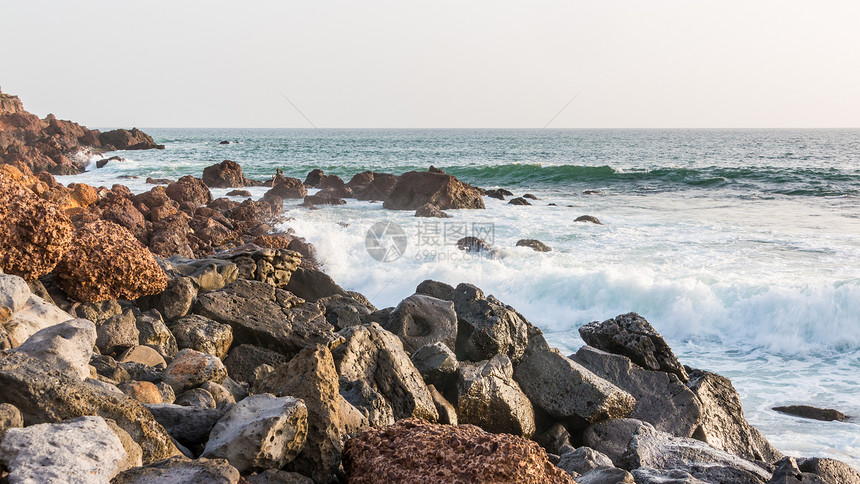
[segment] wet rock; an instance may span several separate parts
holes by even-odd
[[[165,188],[165,192],[170,198],[178,203],[189,202],[199,205],[203,205],[207,204],[213,200],[209,187],[201,180],[190,175],[186,175],[171,183]]]
[[[145,406],[146,408],[171,436],[184,445],[192,446],[206,442],[213,427],[224,414],[222,410],[193,406],[184,406],[165,403],[163,404],[150,404]]]
[[[346,296],[347,294],[331,277],[321,271],[299,267],[293,274],[288,285],[284,288],[297,296],[308,301],[314,302],[322,298],[332,296],[339,295]]]
[[[860,473],[847,464],[833,459],[812,457],[814,458],[804,458],[798,459],[798,466],[801,471],[805,473],[811,473],[818,476],[828,484],[860,484]]]
[[[203,458],[191,460],[183,457],[174,457],[159,461],[143,467],[134,468],[121,473],[112,480],[112,484],[130,484],[179,483],[236,484],[240,482],[241,478],[239,471],[223,459],[207,459]]]
[[[504,196],[513,196],[513,193],[505,189],[499,188],[500,189],[487,190],[485,193],[486,196],[497,199],[501,200],[505,200]]]
[[[472,253],[485,252],[492,252],[492,247],[482,239],[470,236],[459,239],[456,244],[458,249],[461,250]]]
[[[0,444],[0,460],[9,471],[9,482],[68,483],[106,482],[122,470],[121,465],[126,460],[127,454],[120,440],[102,417],[88,416],[61,423],[33,425],[22,429],[11,429],[6,431]]]
[[[89,364],[96,339],[96,328],[89,320],[75,319],[43,329],[33,335],[14,351],[20,352],[41,360],[61,371],[82,381],[90,376]]]
[[[344,453],[344,467],[349,482],[358,484],[377,483],[382,475],[391,482],[504,482],[529,484],[546,483],[571,483],[575,482],[565,472],[552,465],[543,450],[535,443],[519,437],[502,434],[488,434],[471,425],[434,425],[415,419],[408,419],[387,427],[366,429],[347,442]]]
[[[231,326],[217,322],[199,315],[190,315],[179,320],[170,327],[180,349],[188,348],[224,359],[233,341],[232,330]]]
[[[605,455],[587,446],[583,446],[561,455],[558,467],[566,471],[575,477],[579,474],[584,474],[591,470],[601,467],[614,467],[612,460]]]
[[[530,336],[529,346],[516,368],[514,377],[535,406],[540,408],[552,417],[564,421],[570,426],[582,428],[589,424],[603,420],[624,417],[632,411],[636,402],[632,396],[611,383],[599,377],[574,361],[561,355],[557,349],[550,348],[537,329]]]
[[[696,478],[684,471],[676,469],[674,470],[657,470],[646,467],[642,467],[631,471],[637,484],[706,484],[706,482]]]
[[[552,250],[549,246],[538,240],[534,239],[521,239],[516,242],[516,247],[527,247],[532,249],[538,252],[548,252]]]
[[[178,395],[173,403],[184,406],[191,406],[204,408],[215,409],[217,405],[217,403],[211,393],[201,388],[193,388]]]
[[[154,383],[143,381],[126,381],[128,382],[119,383],[117,386],[123,393],[143,404],[159,404],[163,403],[163,397],[158,387]]]
[[[203,171],[202,176],[202,180],[208,187],[215,188],[227,188],[242,187],[248,185],[239,164],[230,160],[225,160],[220,163],[208,166]]]
[[[219,254],[218,258],[230,260],[236,264],[239,278],[260,281],[278,287],[287,286],[293,274],[300,265],[302,258],[298,252],[285,249],[262,248],[254,246],[246,246]]]
[[[575,222],[587,222],[599,225],[602,225],[602,222],[595,217],[594,216],[586,215],[585,215],[577,217],[574,221]]]
[[[225,367],[226,367],[230,376],[237,381],[252,382],[255,369],[261,365],[266,364],[274,368],[279,366],[288,361],[287,357],[275,351],[249,344],[242,344],[232,348],[224,360]]]
[[[428,203],[433,205],[440,210],[459,209],[483,209],[484,205],[480,191],[473,187],[463,183],[453,176],[444,173],[422,172],[411,171],[401,175],[393,189],[385,200],[383,207],[387,209],[400,210],[415,210]]]
[[[270,394],[250,396],[234,406],[218,422],[212,430],[202,457],[211,458],[225,458],[241,472],[253,469],[279,469],[296,457],[304,446],[308,431],[308,411],[301,399],[290,397],[276,397]]]
[[[439,299],[448,299],[448,297],[454,289],[454,287],[439,281],[429,280],[422,281],[416,288],[415,293],[430,296]]]
[[[513,379],[513,368],[509,358],[503,355],[498,355],[487,361],[476,363],[464,363],[460,364],[457,386],[457,414],[459,422],[476,425],[487,431],[495,433],[507,433],[530,438],[535,432],[535,420],[534,411],[529,400]]]
[[[390,314],[385,328],[399,337],[403,343],[405,351],[412,353],[423,345],[440,342],[451,348],[455,346],[457,335],[457,316],[452,302],[423,295],[416,294],[405,298]]]
[[[307,303],[288,292],[261,282],[239,279],[220,290],[207,293],[199,297],[195,307],[196,313],[232,327],[233,331],[234,344],[253,344],[288,354],[292,354],[309,345],[318,344],[330,345],[340,339],[332,332],[333,328],[326,320],[321,307],[316,304]]]
[[[527,331],[530,324],[513,309],[505,305],[493,296],[485,297],[483,292],[475,286],[461,282],[448,297],[454,304],[458,320],[458,333],[455,351],[459,359],[474,361],[488,360],[497,354],[505,354],[516,364],[522,356],[528,341]]]
[[[530,206],[531,204],[529,201],[522,197],[518,197],[512,199],[507,203],[511,205],[524,206]]]
[[[412,354],[411,359],[412,363],[421,375],[426,383],[435,385],[444,391],[452,385],[456,379],[459,367],[459,363],[454,353],[448,346],[441,342],[437,342],[422,346]]]
[[[701,370],[691,370],[689,387],[702,403],[703,413],[701,428],[695,437],[714,447],[746,459],[772,463],[781,459],[783,455],[771,445],[760,432],[749,424],[744,417],[740,397],[728,379],[719,375]]]
[[[98,134],[98,138],[104,149],[108,151],[124,150],[164,149],[165,145],[159,145],[155,143],[152,137],[134,127],[132,130],[119,129],[103,132]]]
[[[303,183],[298,179],[290,177],[285,177],[280,170],[277,170],[272,187],[265,195],[274,195],[284,199],[298,199],[303,198],[307,195],[307,191]]]
[[[598,376],[614,384],[634,397],[637,403],[628,417],[649,422],[658,429],[680,437],[692,437],[701,424],[703,411],[701,403],[694,393],[672,373],[646,370],[634,364],[625,356],[608,353],[588,346],[582,346],[572,358]]]
[[[161,292],[167,287],[167,277],[155,261],[151,253],[142,245],[125,229],[110,222],[100,221],[85,225],[75,233],[75,242],[65,254],[55,270],[56,280],[66,293],[78,300],[88,302],[95,302],[110,299],[125,299],[132,300],[144,296]]]
[[[415,213],[415,217],[443,218],[450,218],[451,216],[438,208],[434,205],[428,203],[421,206],[417,209]]]
[[[806,405],[791,405],[789,406],[782,406],[774,407],[773,410],[793,416],[824,421],[844,421],[847,417],[841,412],[834,409],[827,409],[814,407]]]
[[[675,374],[682,382],[687,382],[689,379],[683,367],[661,335],[641,316],[635,313],[629,313],[601,322],[595,321],[579,328],[580,335],[587,344],[598,349],[628,357],[636,364],[646,369],[654,371],[662,371]]]
[[[433,401],[420,374],[409,359],[399,339],[376,323],[350,327],[340,332],[347,341],[333,351],[342,386],[351,382],[362,381],[383,397],[392,410],[395,419],[414,417],[435,421],[438,417]],[[363,406],[369,413],[374,409],[365,407],[359,402],[351,400],[345,395],[350,402],[361,410]]]
[[[0,174],[0,270],[5,273],[20,276],[28,280],[34,280],[52,271],[69,247],[72,241],[74,229],[70,220],[57,205],[39,198],[29,190],[5,177]]]
[[[228,196],[243,197],[250,197],[253,195],[247,190],[240,190],[236,189],[238,190],[233,190],[229,191],[226,195]]]
[[[118,315],[112,317],[99,326],[97,330],[98,337],[95,343],[102,355],[116,356],[139,344],[140,333],[137,327],[137,322],[132,310],[129,309]]]
[[[293,470],[313,477],[316,482],[328,482],[332,480],[341,460],[341,443],[339,410],[340,402],[338,375],[331,352],[323,346],[305,348],[287,363],[279,367],[275,371],[261,379],[254,382],[252,389],[254,393],[272,393],[277,396],[290,396],[302,399],[307,407],[307,439],[304,447],[294,461],[288,466],[288,470]]]
[[[155,309],[141,313],[135,313],[136,321],[136,325],[139,332],[139,343],[150,347],[156,350],[164,358],[169,359],[176,355],[178,351],[178,347],[174,336],[165,325],[161,316]]]
[[[227,371],[220,359],[216,357],[190,349],[182,349],[174,358],[164,372],[163,381],[172,387],[177,394],[208,381],[219,383],[227,376]]]

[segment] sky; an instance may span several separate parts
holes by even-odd
[[[276,1],[45,1],[4,1],[0,13],[0,85],[5,93],[19,94],[28,110],[41,116],[51,113],[92,127],[429,128],[663,128],[807,128],[860,127],[860,2],[854,1],[559,1]]]

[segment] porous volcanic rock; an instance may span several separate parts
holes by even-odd
[[[167,277],[150,252],[125,229],[113,223],[105,221],[98,221],[86,225],[75,233],[75,243],[64,255],[55,272],[58,284],[69,295],[82,302],[94,302],[112,299],[122,299],[133,300],[143,296],[160,293],[167,287]]]
[[[165,189],[166,193],[170,198],[179,203],[188,202],[192,202],[200,205],[204,205],[214,200],[208,187],[203,181],[190,175],[185,175],[175,182],[170,183]]]
[[[531,484],[574,483],[572,478],[549,461],[544,450],[530,440],[505,434],[489,434],[472,425],[442,425],[432,424],[416,419],[406,419],[387,427],[366,429],[347,441],[344,452],[344,466],[349,482],[356,484],[377,483],[380,479],[390,482],[433,483],[441,482]]]
[[[481,194],[479,190],[460,181],[455,177],[444,173],[432,172],[421,172],[411,171],[400,176],[394,188],[385,200],[383,207],[387,209],[402,210],[416,210],[425,204],[429,203],[435,206],[440,210],[459,209],[485,209]]]
[[[239,471],[224,459],[211,459],[201,458],[192,460],[184,457],[173,457],[150,464],[146,466],[133,468],[119,474],[112,480],[112,484],[133,484],[176,483],[236,484],[240,482],[241,478]]]

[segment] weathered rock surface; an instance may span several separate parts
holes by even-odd
[[[234,281],[238,278],[238,269],[235,263],[227,260],[213,258],[195,259],[189,259],[178,256],[173,256],[167,259],[160,259],[159,262],[170,277],[188,277],[192,279],[198,289],[199,294],[217,290]]]
[[[580,474],[583,474],[591,470],[602,466],[614,467],[612,460],[605,455],[587,446],[584,446],[568,452],[560,456],[558,467],[566,471],[575,477]]]
[[[459,364],[454,353],[444,343],[438,342],[432,344],[428,344],[421,347],[412,354],[411,361],[422,376],[426,383],[435,385],[444,390],[448,388],[455,381]]]
[[[782,406],[774,407],[773,410],[790,415],[806,418],[824,421],[842,421],[847,418],[842,412],[832,409],[819,408],[807,405],[791,405],[789,406]]]
[[[62,258],[55,271],[57,281],[66,293],[78,300],[86,302],[94,302],[109,299],[125,299],[132,300],[144,296],[161,292],[166,288],[167,278],[150,252],[125,229],[111,222],[99,221],[84,226],[75,233],[75,242]]]
[[[6,403],[0,403],[0,440],[2,440],[2,435],[5,430],[13,428],[19,428],[23,427],[23,417],[19,409],[13,405]]]
[[[253,345],[245,344],[232,347],[224,361],[225,366],[231,378],[238,381],[245,382],[253,382],[253,377],[255,369],[261,365],[266,364],[274,368],[288,361],[287,357],[275,351]]]
[[[767,484],[826,484],[826,481],[817,475],[812,473],[805,473],[800,470],[794,457],[786,457],[775,464],[776,469],[774,470],[771,478]]]
[[[595,224],[600,225],[602,225],[602,222],[598,219],[596,217],[588,215],[578,216],[574,221],[575,222],[586,222]]]
[[[415,217],[436,218],[450,218],[451,216],[432,204],[426,203],[418,208],[415,213]]]
[[[592,322],[579,328],[580,337],[590,346],[605,351],[626,356],[638,365],[646,369],[656,371],[662,371],[675,374],[682,382],[687,382],[689,379],[683,367],[661,335],[655,330],[646,319],[635,313],[629,313],[601,322]]]
[[[706,484],[705,481],[696,478],[684,471],[677,469],[665,471],[653,469],[646,467],[635,469],[631,472],[637,484]]]
[[[609,466],[600,466],[588,471],[583,474],[576,477],[577,484],[631,484],[635,483],[633,476],[625,470]]]
[[[9,482],[56,483],[78,483],[107,482],[119,472],[127,454],[119,438],[102,417],[88,416],[61,423],[31,425],[27,428],[6,430],[0,443],[0,460],[9,471]]]
[[[225,160],[220,163],[208,166],[203,171],[202,176],[202,180],[208,187],[215,188],[232,188],[250,185],[244,176],[240,164],[230,160]]]
[[[141,313],[135,313],[136,322],[136,326],[139,332],[139,344],[148,346],[152,348],[165,358],[169,359],[176,355],[178,348],[174,335],[169,330],[165,324],[160,314],[155,309]]]
[[[4,301],[0,301],[0,349],[5,349],[17,347],[38,331],[63,322],[73,319],[73,316],[62,310],[55,305],[44,300],[39,296],[31,295],[26,283],[20,277],[0,274],[0,283]]]
[[[112,484],[160,484],[177,483],[200,484],[237,484],[241,479],[239,471],[223,459],[207,459],[203,458],[191,460],[184,457],[174,457],[159,461],[143,467],[134,468],[121,473],[112,480]]]
[[[280,170],[277,170],[272,187],[265,195],[274,195],[284,199],[295,199],[304,198],[307,194],[307,190],[301,180],[295,178],[283,176]]]
[[[163,398],[158,386],[151,382],[141,381],[128,381],[117,384],[117,387],[125,394],[143,404],[159,404],[163,403]]]
[[[165,149],[164,145],[159,145],[155,143],[152,137],[141,131],[136,128],[131,129],[133,130],[117,129],[101,133],[97,136],[103,147],[106,151],[122,150]]]
[[[389,482],[479,482],[535,484],[540,483],[574,483],[570,476],[550,463],[544,451],[535,443],[519,437],[502,434],[488,434],[471,425],[434,425],[415,419],[407,419],[387,427],[366,429],[347,442],[344,453],[344,466],[349,482],[359,484],[380,482],[381,475]]]
[[[240,279],[217,291],[210,292],[199,297],[195,307],[195,312],[209,318],[232,327],[234,344],[251,344],[290,354],[310,345],[317,344],[331,345],[339,339],[333,332],[333,328],[326,320],[320,305],[305,302],[291,293],[261,282]]]
[[[105,355],[116,356],[135,346],[137,346],[140,340],[140,332],[137,327],[137,321],[131,309],[127,309],[122,313],[112,317],[98,326],[96,344],[101,354]]]
[[[165,192],[169,198],[180,204],[184,202],[190,202],[199,205],[204,205],[212,202],[213,198],[207,185],[201,180],[190,175],[186,175],[171,183],[165,188]]]
[[[517,197],[512,199],[507,203],[511,205],[522,206],[528,206],[532,205],[529,201],[522,197]]]
[[[202,456],[208,458],[225,458],[241,472],[253,469],[279,469],[295,458],[304,447],[308,431],[308,411],[302,400],[291,397],[276,397],[270,394],[261,394],[248,397],[232,407],[218,422],[212,430]]]
[[[58,370],[82,381],[90,376],[89,363],[93,352],[92,349],[96,341],[96,329],[92,322],[81,319],[73,319],[41,330],[29,338],[15,350],[41,360]]]
[[[444,173],[424,172],[411,171],[401,175],[393,189],[385,200],[383,207],[387,209],[400,210],[416,210],[425,204],[431,204],[440,210],[459,209],[483,209],[484,205],[480,191],[475,188],[461,182],[455,177]]]
[[[277,470],[273,469],[270,469],[263,472],[246,477],[245,480],[250,484],[313,484],[314,481],[310,478],[297,473]]]
[[[198,315],[190,315],[179,320],[169,327],[173,334],[180,349],[188,348],[224,359],[233,341],[232,330],[231,326],[219,323],[208,318]]]
[[[428,279],[421,282],[416,288],[415,293],[430,296],[439,299],[444,299],[449,300],[448,297],[454,289],[454,287],[442,282],[432,280]]]
[[[633,409],[636,402],[631,395],[609,382],[599,377],[584,367],[559,353],[557,349],[550,349],[540,332],[536,330],[530,336],[530,343],[515,370],[514,377],[533,404],[557,419],[563,420],[569,425],[581,428],[587,424],[627,416]]]
[[[288,285],[284,288],[297,296],[308,301],[315,302],[322,298],[337,295],[347,296],[346,291],[336,284],[331,277],[321,271],[317,270],[299,267],[293,274]]]
[[[214,356],[190,349],[182,349],[173,359],[164,372],[163,381],[172,387],[177,394],[208,381],[212,381],[218,383],[222,382],[227,375],[227,371],[220,359]]]
[[[162,404],[149,404],[144,406],[164,428],[169,435],[184,445],[194,445],[206,442],[212,429],[224,414],[222,410],[191,406],[184,406],[167,403]]]
[[[530,402],[513,378],[513,368],[509,359],[503,355],[497,355],[488,361],[476,363],[464,363],[460,365],[457,386],[457,416],[460,423],[476,425],[487,431],[495,433],[507,433],[529,438],[535,433],[535,420],[534,411]]]
[[[218,258],[229,260],[236,264],[239,278],[263,282],[278,287],[287,286],[291,277],[301,263],[302,257],[300,253],[286,249],[262,248],[250,244],[217,255]]]
[[[337,330],[367,322],[372,312],[371,308],[367,305],[349,296],[334,295],[319,299],[317,302],[323,306],[325,313],[326,320]]]
[[[215,409],[217,405],[215,399],[211,393],[199,387],[187,390],[176,396],[176,397],[173,403],[183,406],[191,406],[204,408]]]
[[[538,252],[548,252],[552,250],[551,248],[544,243],[538,240],[534,239],[520,239],[514,244],[518,247],[527,247],[532,249]]]
[[[835,484],[839,483],[846,484],[860,484],[860,472],[859,472],[847,464],[833,459],[812,457],[814,458],[802,458],[797,460],[799,469],[803,472],[816,474],[820,477],[828,484]]]
[[[412,353],[423,345],[440,342],[451,348],[455,347],[457,336],[457,316],[452,302],[423,295],[415,294],[404,299],[390,314],[385,328],[400,338],[407,352]]]
[[[497,354],[505,354],[516,364],[522,356],[528,342],[528,329],[531,325],[517,312],[492,296],[485,297],[483,291],[473,285],[461,283],[447,297],[452,301],[458,318],[458,333],[455,351],[460,359],[474,361],[488,360]]]
[[[70,220],[55,204],[41,199],[24,187],[0,175],[0,270],[8,274],[17,275],[29,280],[34,280],[52,271],[70,246],[74,229]]]

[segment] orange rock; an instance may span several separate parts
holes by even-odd
[[[157,386],[151,382],[141,381],[131,381],[122,383],[117,386],[125,394],[141,403],[148,404],[159,404],[163,403],[162,396]]]

